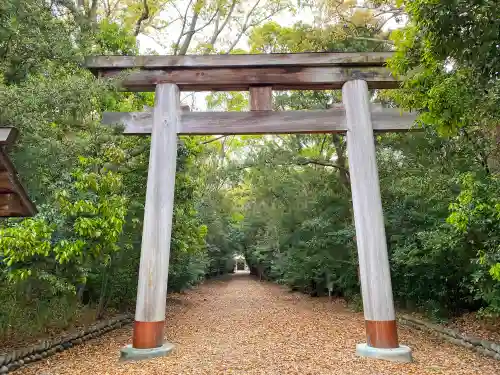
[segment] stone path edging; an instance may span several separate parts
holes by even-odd
[[[97,337],[128,324],[133,321],[133,315],[129,314],[124,314],[92,325],[69,334],[63,337],[54,339],[46,340],[38,344],[22,349],[18,349],[8,353],[0,354],[0,374],[6,374],[15,370],[29,363],[41,360],[50,356]],[[457,331],[434,324],[406,315],[400,315],[397,320],[404,325],[424,331],[448,341],[452,343],[475,351],[481,354],[500,360],[500,344],[493,342],[462,334]]]
[[[46,358],[58,352],[63,351],[87,341],[100,336],[110,331],[121,327],[133,321],[133,315],[129,314],[123,314],[110,319],[105,320],[87,327],[78,330],[63,337],[53,339],[45,340],[38,344],[26,348],[18,349],[8,353],[0,354],[0,374],[6,374],[15,370],[27,364]]]
[[[434,335],[444,339],[456,345],[471,349],[477,352],[500,361],[500,344],[493,342],[462,334],[457,331],[434,324],[417,319],[407,315],[400,315],[397,320],[405,325],[428,332]]]

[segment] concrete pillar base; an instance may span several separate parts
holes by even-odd
[[[148,349],[141,349],[133,348],[132,345],[128,345],[121,349],[121,353],[120,358],[121,361],[133,361],[144,360],[153,358],[157,357],[166,356],[170,354],[174,348],[174,344],[170,343],[165,343],[161,346],[156,348]]]
[[[400,345],[399,348],[389,349],[384,349],[371,347],[364,343],[362,344],[357,344],[356,349],[356,353],[358,356],[370,358],[386,360],[396,362],[406,362],[404,363],[412,362],[412,355],[411,350],[408,346]]]

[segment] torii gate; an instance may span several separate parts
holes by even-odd
[[[156,91],[153,113],[119,113],[105,114],[104,122],[125,124],[125,134],[151,134],[151,141],[137,299],[132,344],[122,350],[122,359],[141,359],[168,354],[174,346],[164,341],[164,327],[176,164],[177,134],[199,135],[293,133],[321,133],[338,132],[347,133],[347,147],[366,330],[367,344],[357,344],[356,353],[361,356],[408,362],[412,360],[411,351],[407,346],[399,345],[397,332],[375,150],[373,131],[408,131],[413,125],[416,116],[390,109],[371,111],[368,89],[398,88],[398,82],[384,66],[391,53],[300,53],[290,54],[167,56],[100,56],[86,58],[86,67],[101,77],[115,77],[125,70],[135,69],[124,75],[123,88],[129,91]],[[319,111],[271,111],[272,90],[321,90],[342,89],[344,108]],[[251,112],[188,112],[181,109],[179,91],[249,91]]]

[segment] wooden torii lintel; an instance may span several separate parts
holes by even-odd
[[[275,134],[298,133],[342,133],[347,131],[345,111],[342,107],[328,110],[304,111],[261,111],[239,112],[182,112],[178,131],[178,135],[214,135],[237,134]],[[383,132],[396,132],[414,130],[418,130],[414,125],[416,115],[412,113],[402,112],[398,109],[373,107],[371,114],[373,130]],[[104,112],[101,124],[109,125],[118,124],[124,126],[124,135],[144,135],[151,134],[154,115],[150,112]]]
[[[368,66],[384,66],[388,58],[392,57],[393,52],[349,52],[345,53],[327,52],[304,52],[302,53],[285,53],[251,54],[211,55],[182,55],[178,56],[168,55],[110,56],[89,56],[85,58],[85,65],[90,71],[132,69],[139,68],[149,70],[171,68],[191,68],[212,69],[216,68],[279,67],[316,67],[349,66],[363,67]]]
[[[85,66],[100,77],[120,77],[124,91],[154,91],[157,84],[166,83],[176,84],[181,91],[247,91],[252,86],[269,86],[276,90],[314,90],[341,89],[345,82],[355,79],[365,80],[371,89],[383,89],[396,88],[400,85],[385,66],[386,61],[393,53],[381,52],[369,53],[312,53],[278,54],[174,56],[94,56],[86,58]]]

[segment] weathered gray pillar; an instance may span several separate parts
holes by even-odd
[[[156,88],[155,105],[153,113],[153,123],[147,183],[145,208],[135,318],[133,333],[132,346],[127,347],[122,350],[122,359],[140,359],[169,354],[174,345],[164,342],[164,331],[167,287],[174,198],[177,146],[177,134],[180,124],[180,95],[178,87],[173,84],[158,84]]]
[[[409,348],[404,346],[399,346],[394,308],[389,264],[376,158],[370,110],[368,88],[367,83],[361,79],[345,82],[342,91],[347,121],[347,145],[357,246],[358,250],[361,284],[367,339],[367,344],[358,344],[356,352],[360,355],[398,361],[411,361],[411,352]]]

